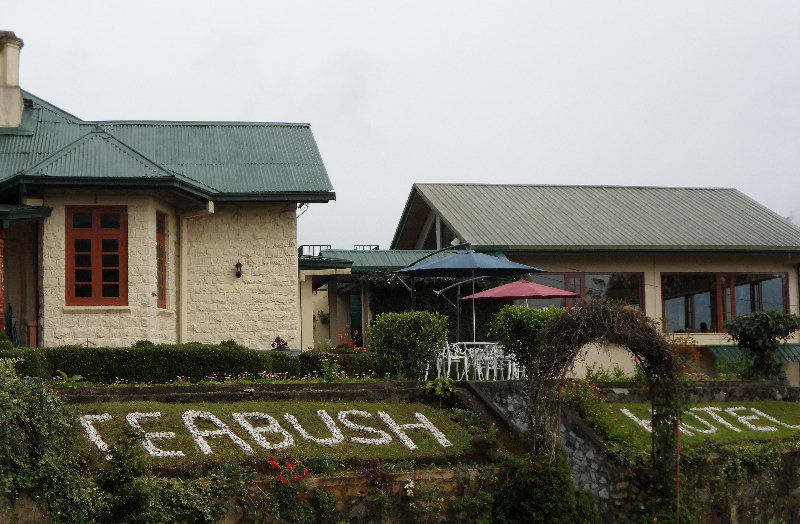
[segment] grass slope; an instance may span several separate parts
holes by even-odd
[[[181,470],[235,462],[244,463],[271,459],[301,461],[314,457],[327,457],[336,461],[347,461],[357,459],[372,459],[381,461],[458,462],[470,449],[470,431],[452,420],[446,411],[418,403],[398,404],[359,402],[270,402],[254,401],[231,403],[199,403],[183,404],[135,401],[130,402],[84,404],[75,406],[79,415],[110,413],[113,420],[93,424],[105,442],[111,445],[118,442],[127,426],[126,415],[131,412],[161,412],[161,419],[145,419],[140,422],[146,432],[175,432],[175,438],[153,441],[160,449],[184,451],[185,457],[150,457],[154,467]],[[189,432],[184,426],[181,415],[188,410],[209,411],[218,417],[237,435],[250,445],[256,453],[247,456],[229,437],[206,438],[214,454],[208,456],[201,453]],[[273,416],[294,438],[294,446],[279,450],[268,450],[256,444],[231,416],[236,413],[262,412]],[[423,413],[446,437],[453,445],[443,448],[427,430],[409,429],[406,433],[418,447],[415,451],[408,449],[377,415],[378,411],[386,412],[399,424],[416,423],[414,412]],[[337,419],[338,412],[353,409],[363,410],[371,414],[371,418],[349,417],[352,421],[386,431],[392,436],[392,443],[378,446],[353,443],[351,437],[371,438],[376,436],[344,427]],[[294,415],[309,434],[320,439],[332,436],[315,412],[325,409],[337,423],[345,438],[344,443],[334,446],[325,446],[302,438],[283,416],[286,412]],[[198,429],[218,429],[211,423],[204,420],[196,420]],[[273,443],[283,440],[281,435],[265,434],[265,438]],[[100,452],[86,440],[91,453],[100,458]],[[254,426],[265,425],[266,421],[250,420]]]

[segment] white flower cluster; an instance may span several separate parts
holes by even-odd
[[[200,411],[190,410],[183,413],[182,418],[185,426],[193,438],[201,452],[208,455],[213,453],[205,438],[218,438],[226,435],[247,454],[253,454],[254,452],[251,446],[234,433],[228,426],[217,417],[211,413],[206,411]],[[195,419],[204,419],[209,421],[219,428],[215,430],[199,430],[194,423]]]
[[[449,447],[453,445],[427,418],[424,414],[417,412],[413,415],[420,423],[397,424],[386,412],[378,411],[378,415],[395,434],[402,443],[410,450],[415,450],[419,447],[408,437],[404,430],[411,429],[423,429],[429,431],[440,445],[444,447]]]
[[[182,421],[201,453],[210,456],[213,452],[207,439],[227,437],[247,454],[253,454],[254,450],[249,444],[233,432],[230,427],[211,412],[188,410],[181,415]],[[261,412],[232,413],[232,417],[257,444],[267,450],[276,450],[290,447],[295,444],[295,438],[280,423],[275,417]],[[126,415],[126,422],[143,436],[142,445],[150,456],[162,458],[187,456],[183,451],[161,449],[154,441],[174,439],[176,435],[173,431],[147,432],[142,426],[142,421],[162,418],[161,412],[131,412]],[[353,417],[372,418],[372,414],[362,410],[350,409],[338,412],[337,418],[342,425],[350,430],[371,436],[350,436],[350,441],[357,444],[377,446],[393,443],[393,437],[386,431],[353,421]],[[406,435],[406,430],[427,430],[442,447],[449,447],[453,444],[421,413],[414,413],[417,423],[398,424],[386,412],[378,411],[378,416],[408,449],[415,450],[419,447]],[[330,433],[330,437],[315,437],[308,432],[293,414],[285,413],[284,417],[302,438],[323,446],[336,446],[345,442],[345,437],[332,416],[325,409],[315,412]],[[108,459],[112,458],[108,447],[93,424],[112,420],[112,415],[105,413],[98,415],[84,415],[78,418],[89,439]],[[217,429],[198,429],[196,422],[198,418],[210,422]],[[277,442],[272,442],[265,437],[266,433],[283,437]],[[266,421],[265,425],[254,425],[253,420]]]
[[[764,425],[755,425],[751,421],[761,418],[790,429],[800,429],[800,425],[791,425],[784,423],[769,415],[755,408],[750,408],[743,406],[724,408],[712,406],[692,407],[684,413],[684,417],[689,416],[703,424],[705,428],[701,428],[681,422],[679,426],[680,432],[692,437],[696,433],[711,434],[716,432],[718,428],[706,419],[700,417],[698,413],[703,413],[719,424],[735,432],[742,432],[741,428],[737,427],[720,415],[726,413],[734,418],[743,426],[751,430],[763,432],[777,431],[776,426]],[[620,411],[647,431],[652,432],[651,421],[637,417],[626,408],[621,408]],[[753,413],[748,415],[740,412],[747,410]]]
[[[338,445],[344,442],[344,437],[340,429],[336,426],[335,422],[325,410],[318,410],[317,414],[321,419],[331,433],[331,438],[317,438],[310,435],[300,424],[296,417],[286,412],[283,416],[303,438],[314,442],[321,445],[329,446]]]
[[[279,422],[273,417],[267,414],[259,412],[251,412],[247,413],[233,413],[232,416],[251,437],[256,443],[269,450],[275,450],[293,446],[294,440],[290,433],[280,426]],[[266,433],[283,435],[283,441],[276,443],[271,443],[262,436]],[[254,419],[265,420],[269,423],[265,426],[254,427],[247,419]]]
[[[346,418],[351,415],[368,418],[373,416],[365,411],[352,409],[354,410],[339,411],[338,416],[339,421],[346,427],[353,430],[365,432],[371,434],[379,435],[379,437],[375,438],[351,437],[351,441],[359,444],[372,445],[386,445],[392,442],[392,438],[387,432],[374,428],[355,423]]]
[[[112,419],[112,416],[108,412],[103,414],[95,415],[83,415],[79,417],[79,421],[85,431],[90,442],[91,442],[103,453],[106,460],[111,460],[112,456],[109,451],[109,447],[102,439],[93,424],[95,422],[104,422]]]
[[[142,445],[149,455],[156,457],[183,457],[186,455],[181,451],[171,451],[158,448],[153,442],[153,440],[163,440],[175,438],[175,432],[145,432],[142,428],[139,422],[142,419],[157,419],[161,417],[161,412],[132,412],[127,414],[126,419],[130,426],[139,432],[144,434]]]

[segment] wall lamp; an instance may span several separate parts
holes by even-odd
[[[243,265],[239,260],[235,265],[235,274],[236,278],[240,278],[242,275],[242,269]]]

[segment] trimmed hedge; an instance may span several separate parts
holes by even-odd
[[[131,347],[101,347],[65,346],[50,348],[14,348],[0,342],[0,358],[16,358],[20,359],[15,365],[17,372],[24,376],[35,376],[48,379],[62,371],[68,376],[81,375],[87,382],[112,383],[121,378],[128,382],[147,383],[168,383],[181,376],[190,381],[196,381],[215,376],[221,378],[247,373],[254,377],[263,372],[272,373],[287,373],[290,377],[315,372],[322,375],[322,358],[336,359],[341,368],[349,374],[357,373],[364,374],[373,369],[370,355],[331,355],[319,353],[303,353],[298,357],[282,351],[258,351],[241,346],[232,341],[225,341],[217,345],[194,343],[171,345],[140,341]]]
[[[424,380],[427,368],[434,369],[437,350],[445,346],[447,339],[447,318],[440,313],[424,311],[409,311],[401,313],[383,313],[377,316],[366,333],[367,346],[375,353],[378,371],[414,380]]]

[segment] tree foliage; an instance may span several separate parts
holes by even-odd
[[[536,357],[539,351],[538,340],[539,334],[546,323],[563,313],[563,309],[551,307],[546,309],[535,309],[523,306],[506,305],[495,315],[491,323],[490,336],[499,342],[505,350],[511,352],[521,364],[526,365]]]
[[[737,317],[725,323],[725,329],[744,354],[746,358],[752,362],[748,378],[767,379],[773,380],[782,377],[782,365],[775,358],[781,342],[787,339],[800,329],[800,319],[797,315],[775,311],[759,311]]]

